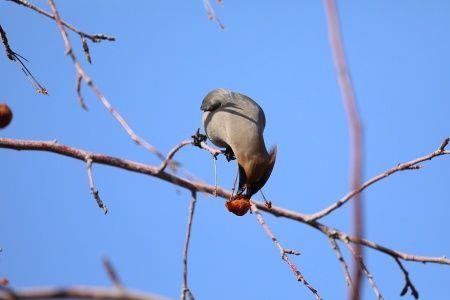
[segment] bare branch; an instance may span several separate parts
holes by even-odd
[[[80,74],[77,73],[76,84],[76,89],[80,106],[85,110],[87,111],[88,109],[86,105],[83,97],[81,93],[81,85],[83,78]]]
[[[85,53],[86,59],[90,64],[92,63],[91,58],[89,47],[86,41],[86,37],[85,35],[81,35],[81,39],[84,53]]]
[[[450,137],[447,137],[441,144],[438,149],[438,150],[436,151],[441,153],[445,151],[445,149],[449,143],[450,139]]]
[[[50,288],[32,289],[15,291],[10,289],[7,290],[3,288],[0,291],[0,300],[40,299],[61,299],[65,298],[70,299],[85,299],[108,300],[163,300],[163,297],[150,294],[146,294],[138,292],[130,291],[121,292],[116,289],[104,288],[99,287],[95,288],[89,287],[84,287],[59,288]]]
[[[298,269],[294,263],[292,262],[287,254],[293,254],[298,255],[299,253],[295,251],[289,249],[285,249],[274,235],[263,218],[256,205],[252,201],[251,205],[251,209],[254,214],[266,233],[275,244],[279,250],[281,255],[282,260],[286,262],[291,269],[295,276],[297,281],[301,282],[312,292],[316,299],[322,299],[317,291],[314,287],[309,284],[302,274]]]
[[[210,2],[210,0],[203,0],[203,2],[205,9],[207,13],[208,19],[216,23],[221,29],[225,29],[225,27],[217,16],[217,15],[215,12],[215,11]],[[223,1],[217,1],[219,5],[220,4],[223,5]]]
[[[110,261],[107,257],[103,257],[102,262],[106,272],[109,278],[116,288],[122,292],[124,292],[124,286],[118,275],[118,274]]]
[[[4,30],[0,24],[0,37],[4,46],[6,53],[7,58],[13,61],[15,60],[14,52],[10,47],[8,39]]]
[[[346,244],[348,248],[357,262],[358,262],[360,267],[364,272],[378,300],[382,300],[384,299],[379,290],[372,275],[367,268],[362,257],[355,251],[351,245],[347,242]],[[359,295],[357,295],[353,294],[353,297],[358,297],[359,299]]]
[[[89,34],[85,32],[81,31],[74,26],[70,24],[63,20],[61,20],[61,24],[72,31],[76,33],[82,37],[86,37],[95,43],[100,42],[104,40],[111,41],[115,41],[115,37],[110,36],[103,34]],[[27,1],[23,0],[8,0],[10,1],[20,5],[24,6],[33,10],[51,19],[55,20],[55,15],[51,14],[35,5]]]
[[[189,209],[189,213],[188,217],[186,235],[185,244],[183,252],[183,278],[182,283],[181,300],[185,300],[187,295],[190,300],[194,300],[193,294],[188,287],[187,278],[187,272],[188,268],[187,263],[188,252],[192,227],[192,224],[195,211],[195,207],[197,199],[196,191],[192,190],[191,193],[191,199]]]
[[[71,44],[63,24],[53,0],[49,0],[49,4],[53,12],[53,18],[56,22],[63,38],[66,50],[66,54],[69,55],[73,63],[74,63],[77,76],[76,81],[77,92],[79,99],[83,106],[84,102],[79,91],[80,83],[80,76],[92,90],[106,108],[120,124],[135,143],[142,146],[150,152],[155,154],[159,159],[164,160],[165,158],[157,149],[135,133],[125,120],[111,104],[99,88],[95,85],[93,81],[83,69],[74,52],[71,46]],[[87,38],[88,34],[83,33]]]
[[[192,144],[192,140],[184,140],[178,144],[170,151],[161,164],[158,169],[158,172],[160,172],[164,171],[168,164],[172,159],[177,152],[182,148],[187,145],[188,145]]]
[[[363,172],[363,130],[362,125],[357,107],[356,97],[350,75],[342,40],[341,36],[340,23],[335,0],[324,0],[327,19],[329,39],[339,84],[347,117],[351,143],[351,162],[350,189],[354,190],[360,186],[362,182]],[[364,233],[362,194],[358,192],[353,203],[353,229],[356,236],[363,237]],[[362,275],[361,268],[358,268],[355,263],[353,269],[354,287],[351,298],[355,300],[359,298]],[[363,259],[364,255],[362,247],[357,244],[355,250],[357,255]]]
[[[108,213],[108,209],[106,205],[103,202],[99,195],[99,191],[95,188],[92,173],[92,163],[93,163],[92,159],[88,156],[85,158],[86,162],[87,173],[89,181],[90,191],[96,202],[99,207],[99,208],[103,209],[105,215]]]
[[[1,25],[0,26],[0,38],[4,46],[6,52],[6,56],[12,61],[16,62],[20,67],[23,72],[32,85],[34,87],[35,87],[37,92],[41,94],[46,95],[48,94],[48,92],[37,80],[22,60],[28,61],[26,59],[17,53],[12,50],[9,44],[9,42],[5,32]]]
[[[74,158],[83,161],[88,157],[94,162],[98,164],[108,165],[130,171],[148,175],[192,191],[193,190],[210,194],[214,193],[215,187],[199,181],[194,181],[164,172],[158,172],[158,167],[135,162],[128,160],[89,151],[74,148],[56,143],[53,141],[37,141],[0,138],[0,148],[20,150],[29,150],[50,152]],[[434,263],[439,264],[450,265],[450,260],[444,256],[440,257],[418,256],[394,250],[378,244],[369,240],[349,235],[343,232],[316,221],[310,221],[310,215],[304,214],[284,208],[273,206],[269,209],[263,203],[251,200],[258,209],[276,216],[298,221],[318,230],[327,236],[331,236],[344,242],[348,241],[355,244],[360,244],[386,254],[400,259],[409,261]],[[232,194],[228,191],[218,186],[217,192],[220,197],[228,200]],[[446,155],[450,154],[449,150],[439,151],[439,155]]]
[[[350,273],[348,267],[348,266],[344,258],[339,246],[334,238],[330,236],[329,239],[332,248],[335,252],[344,272],[344,276],[346,281],[347,286],[352,290],[354,289]]]
[[[404,275],[405,279],[405,284],[400,294],[400,296],[404,296],[408,291],[409,289],[411,290],[411,294],[415,299],[419,299],[419,294],[412,282],[411,280],[408,272],[403,265],[400,260],[396,257],[394,257],[395,260],[399,266]]]
[[[326,216],[344,204],[351,199],[356,195],[371,185],[397,172],[407,170],[416,170],[420,168],[419,164],[425,161],[430,160],[436,157],[450,153],[444,149],[447,146],[449,138],[446,138],[438,149],[426,155],[404,163],[399,164],[385,171],[370,179],[360,186],[347,194],[336,202],[324,209],[314,214],[310,215],[309,221],[314,221]]]

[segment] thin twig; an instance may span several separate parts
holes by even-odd
[[[334,61],[335,68],[338,76],[338,80],[347,117],[351,143],[351,162],[350,189],[354,190],[360,186],[362,182],[363,172],[363,130],[362,125],[357,107],[356,97],[350,75],[342,40],[338,13],[335,0],[324,0],[327,19],[329,39]],[[364,233],[362,194],[358,192],[353,203],[353,226],[354,234],[358,237],[363,237]],[[351,294],[351,298],[355,300],[359,298],[362,279],[362,273],[356,262],[353,267],[354,289]],[[356,245],[355,251],[358,256],[364,257],[363,249],[360,245]]]
[[[83,97],[81,93],[81,85],[83,78],[80,74],[77,73],[76,82],[76,89],[79,102],[80,106],[85,110],[87,111],[88,109],[86,105]]]
[[[81,39],[84,53],[85,53],[86,59],[90,64],[92,63],[91,58],[89,47],[86,40],[86,36],[85,35],[81,35]]]
[[[334,250],[343,270],[346,283],[349,288],[353,290],[353,285],[350,273],[348,267],[348,266],[344,258],[339,246],[336,241],[334,237],[330,236],[329,235],[329,239],[332,249]]]
[[[415,170],[420,169],[420,163],[448,153],[445,148],[448,144],[449,138],[446,138],[441,144],[438,149],[426,155],[407,162],[398,164],[395,166],[381,173],[370,179],[363,184],[357,188],[353,190],[334,203],[322,210],[318,212],[313,214],[309,216],[309,221],[314,221],[324,217],[328,215],[332,212],[340,207],[359,193],[371,185],[397,172],[407,170]]]
[[[211,155],[215,156],[216,157],[224,152],[221,151],[221,150],[211,147],[204,142],[201,142],[199,147],[211,153]]]
[[[188,252],[192,227],[192,224],[195,211],[195,207],[197,198],[195,190],[191,190],[191,198],[188,217],[186,235],[185,244],[183,252],[183,275],[181,295],[181,299],[184,300],[186,299],[186,296],[188,296],[190,300],[194,300],[193,294],[188,287],[187,279],[188,265],[187,263],[188,259]]]
[[[117,289],[122,292],[124,291],[124,286],[110,260],[109,260],[106,256],[102,258],[102,263],[105,270],[108,276],[108,277]]]
[[[384,299],[377,286],[374,279],[372,274],[370,273],[365,264],[363,259],[356,251],[347,241],[346,243],[345,243],[352,254],[354,258],[358,263],[360,268],[362,269],[368,280],[378,300],[382,300]],[[359,295],[357,295],[358,297],[359,299]]]
[[[108,209],[106,205],[103,202],[99,195],[99,191],[95,188],[92,173],[92,165],[93,161],[88,155],[85,160],[86,160],[87,175],[88,175],[90,191],[96,202],[99,207],[99,208],[103,209],[105,215],[108,213]]]
[[[398,258],[396,257],[394,257],[395,260],[399,266],[404,275],[405,279],[405,284],[400,294],[400,296],[404,296],[408,291],[410,288],[411,294],[415,299],[419,299],[419,293],[412,282],[410,278],[409,273]]]
[[[104,40],[111,41],[116,41],[115,37],[106,35],[104,34],[89,34],[78,29],[76,27],[61,19],[60,23],[67,28],[76,33],[81,37],[83,36],[89,39],[93,42],[95,43],[100,42]],[[55,15],[51,14],[35,5],[27,1],[21,0],[8,0],[10,1],[20,5],[24,6],[33,10],[51,19],[56,20]]]
[[[6,56],[12,61],[16,62],[20,67],[23,72],[32,85],[34,87],[35,87],[37,92],[41,94],[45,95],[49,94],[45,87],[42,86],[28,68],[22,60],[28,61],[26,59],[17,53],[12,50],[9,44],[9,42],[5,32],[1,25],[0,26],[0,38],[4,46],[6,52]]]
[[[114,107],[113,107],[105,96],[84,70],[77,58],[71,46],[71,44],[56,7],[53,0],[49,0],[49,4],[53,12],[54,19],[56,22],[63,38],[66,50],[66,54],[69,55],[74,64],[77,76],[76,81],[77,91],[79,99],[81,94],[78,92],[80,84],[79,83],[81,77],[85,83],[89,86],[106,108],[120,124],[135,143],[142,146],[150,152],[155,154],[162,161],[166,158],[157,149],[135,133],[125,120]],[[81,97],[80,102],[82,106],[84,102]],[[171,167],[176,168],[176,166],[171,164]],[[89,36],[85,34],[87,38]]]
[[[185,140],[179,143],[170,151],[161,164],[158,169],[158,172],[161,172],[165,170],[167,166],[171,161],[174,156],[179,150],[185,146],[192,144],[192,140]]]
[[[217,171],[217,157],[213,155],[212,157],[213,161],[214,173],[214,184],[215,190],[213,195],[215,196],[213,197],[217,197],[218,178]]]
[[[254,214],[266,233],[275,244],[279,250],[281,255],[282,260],[286,262],[291,269],[295,276],[297,281],[301,282],[312,292],[316,299],[322,299],[319,294],[317,290],[311,285],[308,282],[302,274],[298,269],[296,265],[290,260],[288,254],[294,254],[298,255],[299,253],[295,251],[289,249],[285,249],[274,235],[263,218],[256,205],[252,201],[251,205],[251,209]]]
[[[203,2],[205,9],[207,13],[208,19],[216,23],[221,29],[225,29],[225,27],[220,20],[215,12],[215,11],[209,0],[203,0]],[[223,4],[222,0],[221,2],[220,0],[219,4]]]

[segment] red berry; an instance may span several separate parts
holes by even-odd
[[[230,201],[227,201],[225,204],[228,210],[238,216],[242,216],[246,214],[249,210],[251,205],[250,203],[250,199],[243,197],[245,196],[240,195]]]
[[[8,106],[7,104],[1,103],[0,104],[0,128],[4,128],[9,125],[9,124],[11,121],[13,116],[12,112]]]

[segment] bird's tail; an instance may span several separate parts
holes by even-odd
[[[277,152],[277,147],[278,146],[274,145],[269,152],[269,157],[270,157],[269,161],[268,168],[266,175],[267,177],[266,181],[267,181],[271,174],[275,164]]]

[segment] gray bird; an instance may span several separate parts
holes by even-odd
[[[229,161],[234,155],[236,156],[239,170],[239,183],[237,195],[241,195],[245,192],[245,197],[249,198],[263,187],[269,178],[273,169],[276,158],[276,146],[271,149],[270,153],[267,151],[263,136],[266,121],[264,113],[262,109],[257,103],[247,96],[224,89],[217,89],[208,93],[202,102],[201,109],[203,112],[203,124],[207,137],[218,147],[225,148],[225,153]]]

